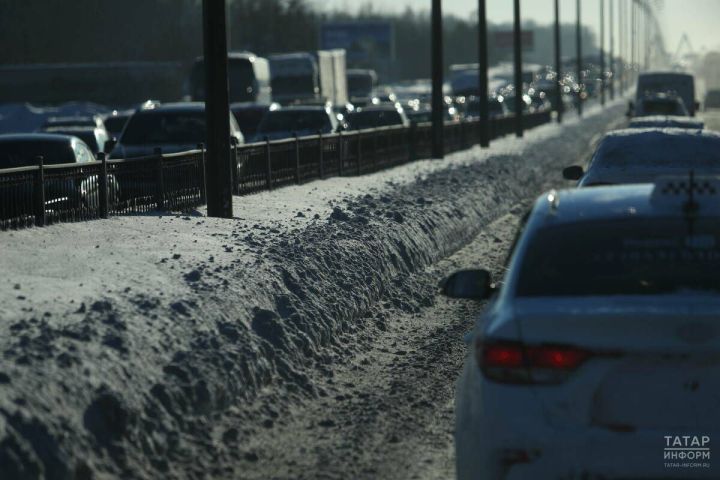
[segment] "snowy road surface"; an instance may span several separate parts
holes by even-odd
[[[237,219],[223,220],[196,215],[137,216],[0,234],[0,344],[0,469],[15,478],[83,479],[90,478],[445,478],[452,474],[452,389],[464,352],[462,337],[478,307],[438,299],[435,285],[451,269],[481,262],[499,273],[514,223],[525,205],[550,186],[562,186],[560,168],[587,158],[589,146],[597,136],[623,121],[621,103],[560,127],[548,125],[529,132],[525,140],[502,139],[489,152],[476,149],[454,155],[443,162],[425,161],[358,178],[337,178],[236,199]]]

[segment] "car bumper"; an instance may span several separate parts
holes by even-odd
[[[711,439],[720,439],[720,432],[696,432],[650,429],[627,432],[618,432],[592,425],[563,428],[551,426],[532,388],[495,384],[484,379],[470,358],[457,385],[456,404],[456,431],[455,435],[457,478],[461,480],[536,480],[553,479],[574,480],[691,479],[720,478],[720,460],[713,462],[711,450],[707,459],[704,453],[696,458],[665,457],[665,437],[669,435],[708,435]]]

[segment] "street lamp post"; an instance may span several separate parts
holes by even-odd
[[[212,217],[229,218],[233,216],[232,194],[233,184],[230,138],[227,45],[225,0],[203,0],[203,22],[206,122],[207,127],[206,184],[208,216]]]
[[[523,94],[522,44],[521,18],[520,5],[520,0],[514,0],[514,64],[515,86],[515,128],[517,137],[523,137],[524,133],[523,118],[523,107],[524,103]]]
[[[443,50],[442,19],[441,0],[432,0],[432,100],[432,154],[433,158],[440,159],[444,158],[444,105],[443,82]]]
[[[582,52],[582,25],[581,21],[582,17],[581,12],[581,0],[576,0],[577,19],[576,26],[576,53],[577,57],[576,59],[578,91],[577,94],[577,107],[578,115],[582,117],[583,111],[583,100],[582,96],[583,92],[583,85],[582,73],[583,69]]]
[[[554,35],[555,59],[556,81],[556,104],[557,118],[558,124],[562,122],[564,107],[563,102],[562,79],[561,46],[561,32],[559,0],[555,0],[554,4],[555,16]]]
[[[489,147],[490,142],[489,127],[489,108],[488,47],[487,16],[486,0],[478,0],[478,6],[479,20],[478,29],[479,33],[478,42],[479,80],[480,122],[479,121],[480,135],[480,143],[481,147]]]

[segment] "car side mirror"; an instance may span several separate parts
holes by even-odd
[[[699,101],[695,101],[694,103],[694,107],[695,111],[696,112],[700,111],[701,107],[701,103]]]
[[[632,118],[634,114],[635,106],[634,102],[633,101],[629,101],[628,104],[628,109],[626,115],[628,118]]]
[[[581,166],[573,165],[575,166],[570,166],[563,169],[563,178],[566,180],[577,181],[581,179],[585,174],[584,170]]]
[[[116,137],[112,137],[105,142],[104,147],[103,149],[104,153],[109,154],[113,151],[116,146],[118,142],[117,138]]]
[[[489,298],[496,290],[492,283],[492,278],[490,273],[485,270],[462,270],[454,273],[441,282],[441,286],[442,294],[447,297],[455,299],[484,300]]]
[[[236,147],[240,144],[240,142],[238,138],[234,136],[231,136],[230,138],[230,142],[231,146]]]

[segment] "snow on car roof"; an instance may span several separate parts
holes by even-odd
[[[676,116],[668,116],[659,115],[655,116],[651,116],[635,118],[630,123],[629,127],[634,129],[643,128],[677,128],[702,130],[705,126],[704,122],[690,117]]]
[[[676,128],[656,129],[628,129],[612,132],[606,135],[594,156],[591,168],[653,168],[657,167],[670,168],[720,168],[720,133],[708,131]]]
[[[664,177],[657,180],[655,184],[643,184],[586,188],[550,192],[540,197],[536,203],[535,211],[541,213],[542,221],[554,224],[629,218],[684,216],[683,204],[689,197],[685,190],[667,189],[668,184],[681,185],[688,185],[690,177],[686,177],[682,176]],[[693,180],[697,186],[693,196],[699,203],[699,209],[697,213],[698,217],[720,217],[720,187],[711,195],[707,194],[706,184],[720,185],[718,178],[698,177]],[[662,197],[667,201],[657,201]]]

